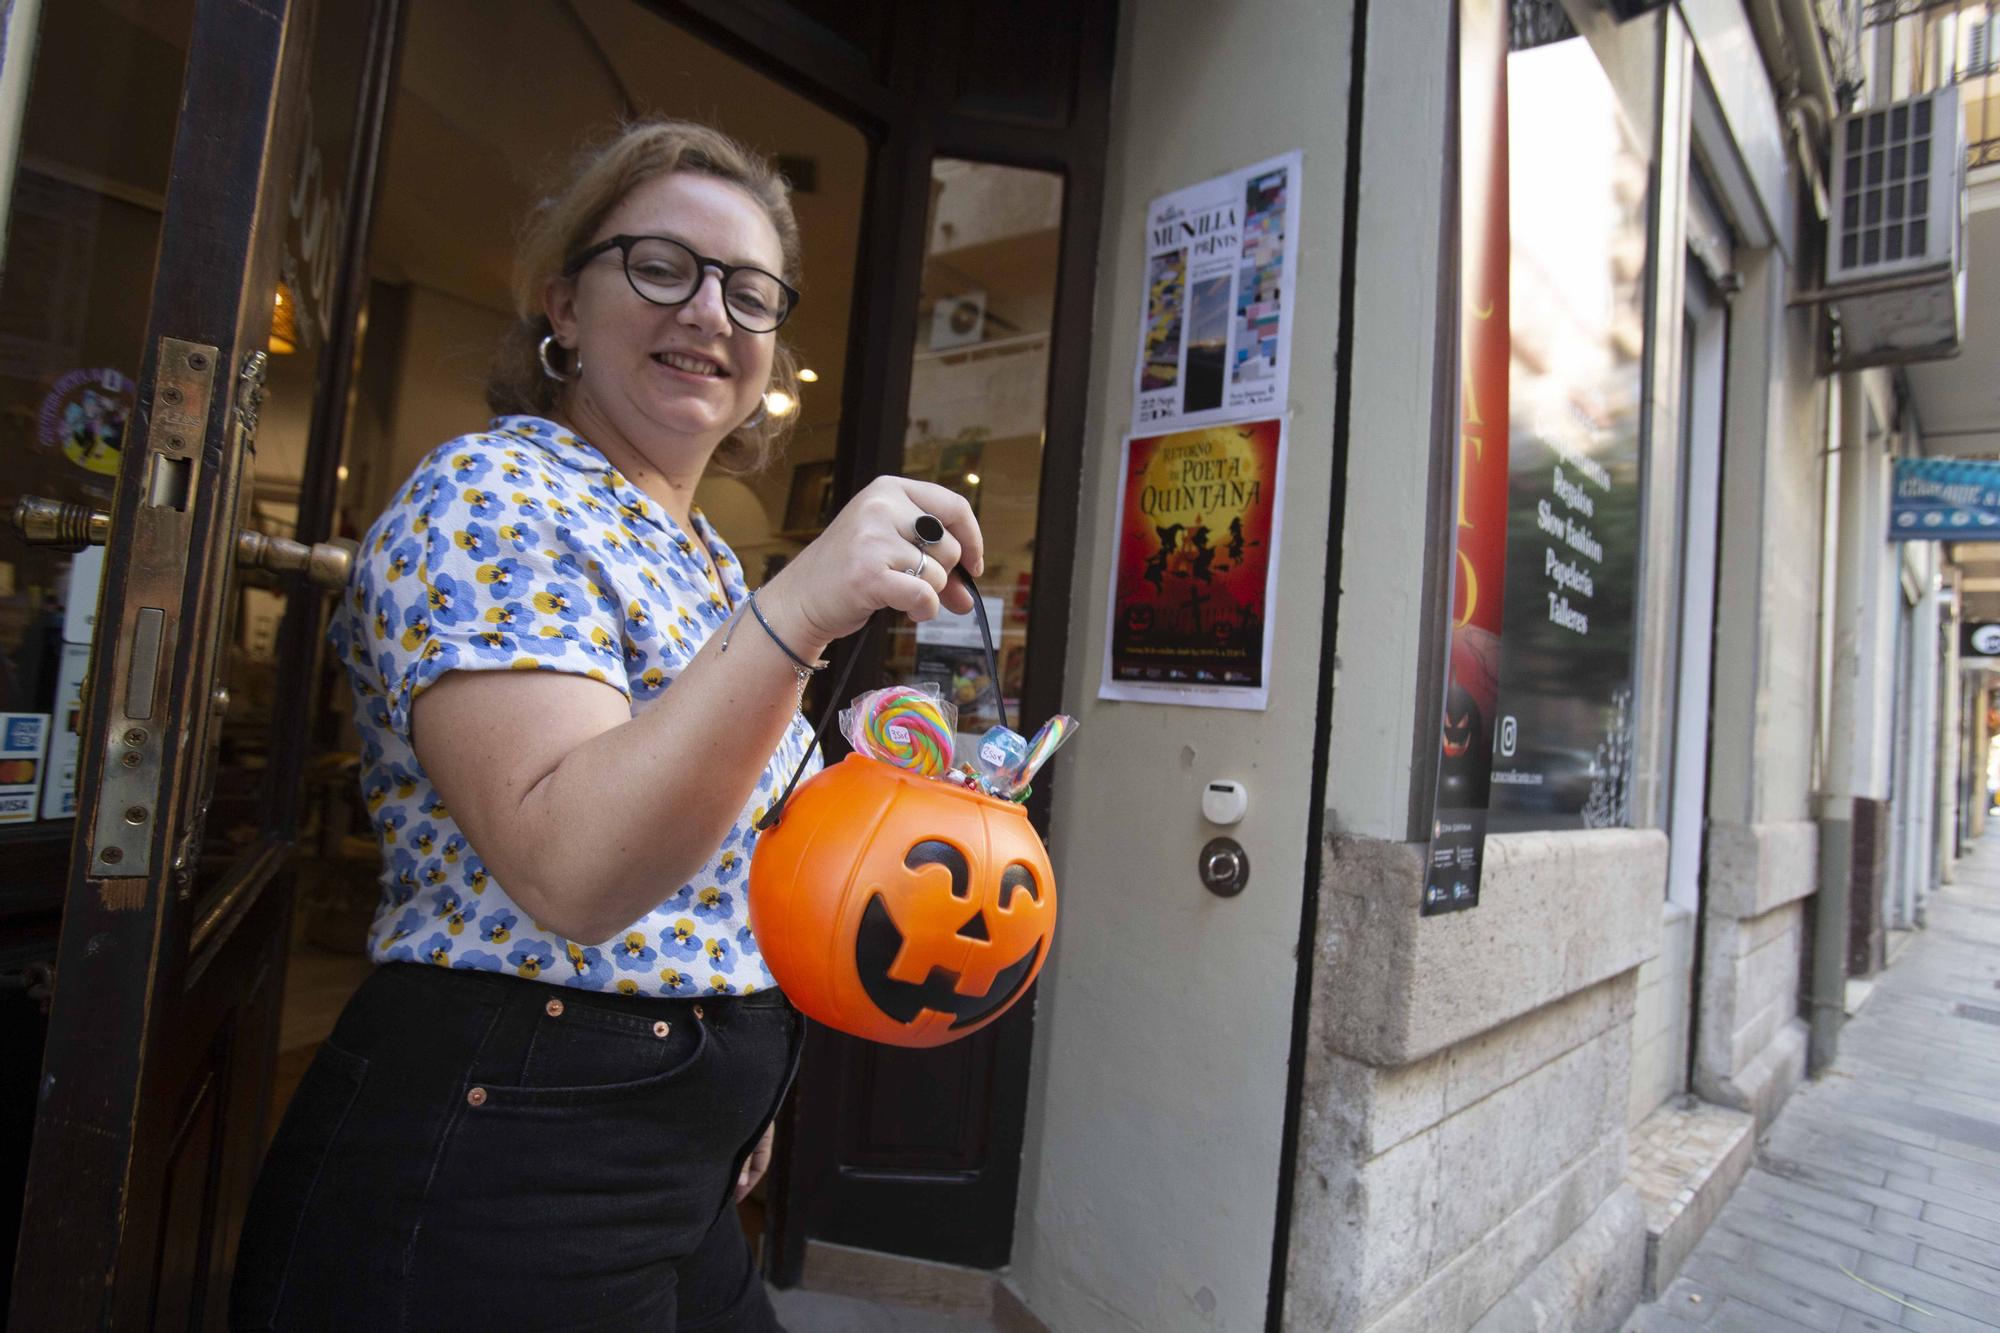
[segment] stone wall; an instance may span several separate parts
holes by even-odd
[[[1694,911],[1669,903],[1663,915],[1659,954],[1640,967],[1637,976],[1633,1037],[1632,1076],[1626,1123],[1634,1127],[1672,1095],[1687,1090],[1693,960],[1698,924]]]
[[[1818,827],[1812,820],[1750,825],[1711,823],[1708,839],[1700,1009],[1695,1068],[1695,1091],[1707,1100],[1755,1114],[1760,1126],[1767,1122],[1804,1075],[1806,1027],[1799,1017],[1799,996],[1805,939],[1802,901],[1816,890]]]
[[[1623,1184],[1637,969],[1657,951],[1667,841],[1658,831],[1505,834],[1489,839],[1481,905],[1474,912],[1419,918],[1424,846],[1350,837],[1329,838],[1321,898],[1284,1316],[1287,1328],[1462,1331],[1527,1291],[1566,1329],[1614,1328],[1638,1295],[1644,1247],[1644,1221]]]

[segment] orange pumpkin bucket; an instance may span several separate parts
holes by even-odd
[[[933,1047],[961,1038],[995,1021],[1030,988],[1047,958],[1057,914],[1056,888],[1047,853],[1022,804],[917,774],[856,752],[783,795],[761,823],[748,874],[750,928],[779,987],[799,1010],[821,1023],[866,1040],[906,1047]],[[997,698],[999,674],[992,664],[991,635],[976,588],[971,590]],[[844,671],[828,710],[829,720],[846,683]]]
[[[994,1021],[1033,983],[1046,958],[1058,910],[1054,881],[1046,851],[1021,805],[904,771],[860,754],[852,754],[799,787],[778,825],[761,835],[750,863],[748,900],[751,927],[773,975],[796,1007],[816,1020],[869,1041],[928,1048],[960,1038]]]

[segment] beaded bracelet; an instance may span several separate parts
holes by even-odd
[[[769,623],[756,600],[756,595],[753,590],[746,598],[747,605],[760,625],[771,639],[792,662],[802,691],[813,673],[831,664],[824,659],[809,663],[786,644]],[[739,610],[736,620],[732,621],[723,638],[718,654],[727,654],[736,624],[740,622],[741,614]]]

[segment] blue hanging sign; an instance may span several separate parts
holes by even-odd
[[[1897,458],[1895,464],[1888,538],[1893,541],[1934,540],[2000,540],[2000,461],[1941,458]]]

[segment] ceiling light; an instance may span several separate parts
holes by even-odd
[[[965,481],[970,485],[979,485],[981,480],[978,474],[969,472],[965,476]]]
[[[346,481],[349,477],[349,468],[345,465],[341,465],[337,467],[336,475],[339,481]]]
[[[789,394],[781,390],[771,390],[764,395],[765,410],[773,417],[784,417],[796,411],[799,403]]]
[[[277,355],[293,354],[296,350],[299,338],[295,301],[290,298],[285,284],[281,281],[274,295],[273,316],[267,344],[269,353]]]
[[[815,370],[808,368],[802,368],[797,372],[797,377],[801,382],[808,383],[816,382],[819,378],[818,374]]]

